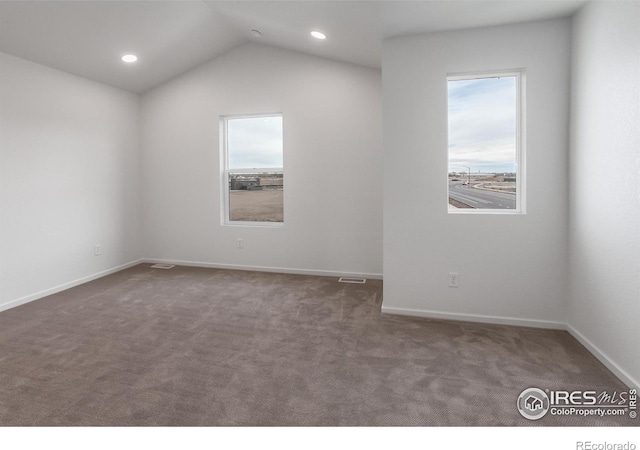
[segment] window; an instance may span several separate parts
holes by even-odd
[[[524,171],[522,119],[523,105],[522,96],[523,74],[517,70],[513,72],[447,77],[448,87],[448,200],[450,213],[524,213]]]
[[[279,114],[239,116],[227,116],[221,118],[222,137],[223,179],[224,212],[223,224],[238,225],[282,225],[284,221],[283,192],[283,117]]]

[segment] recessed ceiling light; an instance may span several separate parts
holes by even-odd
[[[323,40],[326,39],[326,35],[321,32],[317,31],[311,31],[310,35],[317,39]]]
[[[251,32],[252,36],[258,38],[260,38],[262,36],[262,32],[256,29],[252,29]]]
[[[122,56],[121,60],[128,63],[132,63],[134,62],[138,59],[136,55],[130,54],[129,54]]]

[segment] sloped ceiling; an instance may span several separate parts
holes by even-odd
[[[456,1],[195,1],[0,1],[0,51],[136,93],[142,93],[245,42],[252,40],[305,53],[372,67],[380,67],[381,40],[403,35],[513,23],[569,16],[582,6],[585,1]],[[134,64],[121,63],[120,57],[126,53],[135,53],[140,59]],[[314,40],[308,33],[314,29],[322,30],[329,37],[324,41]],[[258,39],[251,34],[252,29],[259,29],[263,35]]]

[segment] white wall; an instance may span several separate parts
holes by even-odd
[[[139,237],[139,161],[137,137],[139,102],[137,96],[11,56],[0,53],[0,310],[13,306],[54,291],[59,287],[130,262],[140,257]],[[94,256],[94,244],[102,244],[102,256]]]
[[[212,265],[266,267],[281,269],[378,274],[382,274],[382,116],[380,71],[255,44],[246,44],[144,95],[142,101],[143,137],[145,257],[155,260],[186,261]],[[221,226],[221,198],[219,134],[219,115],[278,112],[284,114],[285,226],[280,228]],[[236,249],[236,238],[244,238],[245,249]]]
[[[640,324],[640,4],[633,2],[595,2],[589,4],[575,17],[573,27],[572,91],[572,114],[570,168],[570,270],[571,290],[568,319],[572,331],[622,378],[630,384],[640,385],[640,351],[638,331]]]
[[[543,22],[397,38],[383,41],[384,166],[384,294],[383,311],[441,317],[562,327],[565,313],[567,243],[567,168],[570,24],[566,19]],[[447,73],[509,69],[524,68],[526,72],[527,215],[447,215]],[[449,271],[460,272],[460,288],[448,288]]]

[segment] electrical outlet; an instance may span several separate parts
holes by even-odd
[[[244,240],[242,238],[238,238],[237,241],[237,248],[240,249],[244,249]]]
[[[97,244],[94,247],[94,256],[100,256],[101,254],[101,245]]]
[[[459,276],[458,272],[449,272],[449,287],[458,288],[459,286]]]

